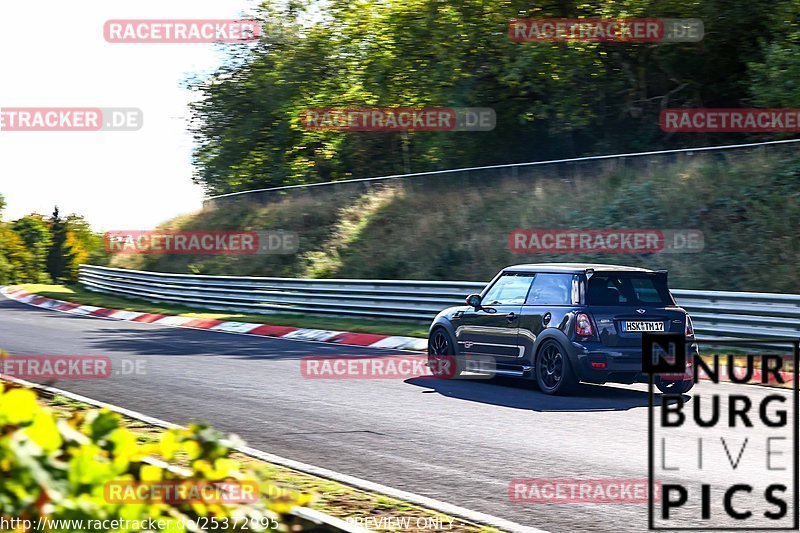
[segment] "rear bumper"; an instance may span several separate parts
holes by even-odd
[[[581,381],[600,384],[609,382],[629,384],[638,382],[645,383],[649,381],[649,376],[642,372],[642,352],[641,347],[609,347],[597,342],[588,342],[582,343],[572,342],[571,346],[573,353],[572,361],[577,363],[576,373]],[[686,345],[689,352],[688,365],[694,365],[694,357],[698,355],[698,348],[696,343],[691,343]],[[688,368],[686,374],[681,377],[687,380],[692,380],[692,370]],[[670,379],[680,379],[681,376],[670,376]]]

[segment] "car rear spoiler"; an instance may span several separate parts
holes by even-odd
[[[654,271],[654,274],[660,278],[663,278],[664,282],[667,283],[668,270],[663,269]],[[588,280],[593,276],[595,272],[595,268],[585,268],[585,274]]]

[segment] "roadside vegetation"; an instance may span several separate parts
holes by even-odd
[[[564,169],[536,167],[518,176],[486,174],[426,177],[358,187],[339,185],[280,193],[255,201],[244,198],[178,217],[161,225],[162,230],[284,230],[298,232],[300,245],[298,253],[287,255],[106,255],[101,235],[94,234],[80,216],[61,217],[57,212],[49,218],[34,214],[9,222],[0,222],[0,284],[76,282],[78,263],[86,263],[176,273],[256,276],[487,281],[504,265],[526,262],[602,262],[669,270],[672,288],[797,293],[796,266],[800,260],[800,241],[790,229],[800,225],[800,156],[794,147],[773,147],[751,151],[649,158],[645,161],[615,162]],[[691,229],[703,231],[705,248],[701,253],[609,254],[518,254],[509,250],[509,233],[520,228],[606,229],[611,228]],[[299,321],[293,316],[290,323],[376,333],[376,321],[326,318],[310,315]],[[109,297],[83,291],[81,302],[112,306]],[[381,323],[382,333],[409,334],[407,325]],[[264,317],[230,313],[238,319],[260,321]],[[155,308],[153,304],[134,303],[142,310]],[[69,292],[52,296],[70,301]],[[126,300],[118,308],[127,308],[132,304]],[[37,291],[64,291],[39,287]],[[159,306],[189,312],[186,308]]]
[[[668,133],[659,128],[659,114],[664,108],[800,107],[796,81],[800,72],[800,33],[798,0],[597,0],[590,2],[531,2],[527,0],[406,0],[401,2],[363,1],[354,9],[352,0],[330,0],[322,11],[314,0],[263,2],[251,14],[263,21],[264,36],[258,46],[231,48],[229,60],[211,75],[194,77],[188,84],[198,93],[191,120],[195,141],[195,181],[214,194],[277,186],[485,165],[775,139],[775,135]],[[693,43],[547,42],[513,42],[507,33],[510,18],[654,18],[697,18],[704,22],[704,39]],[[490,107],[496,111],[497,125],[491,132],[392,131],[374,132],[322,131],[303,127],[304,110],[311,108],[426,107]]]
[[[304,506],[341,518],[400,516],[412,519],[434,519],[453,526],[447,530],[459,533],[493,533],[499,530],[473,524],[382,495],[362,491],[336,482],[261,461],[232,450],[242,442],[235,436],[226,436],[206,426],[196,425],[186,429],[163,429],[61,396],[26,388],[0,379],[0,468],[4,481],[0,486],[0,515],[6,520],[18,518],[36,522],[39,518],[53,520],[129,520],[171,520],[172,531],[191,531],[191,527],[179,528],[180,521],[203,524],[203,517],[214,517],[218,524],[249,521],[247,531],[325,531],[292,515],[292,507]],[[110,482],[170,482],[178,480],[190,483],[236,482],[257,483],[259,499],[245,503],[108,503],[104,486]],[[58,529],[71,531],[94,530],[87,526]],[[241,530],[245,528],[226,527],[212,529]],[[263,530],[257,524],[269,524]]]
[[[798,0],[607,0],[534,6],[523,0],[412,0],[392,2],[332,0],[321,13],[313,0],[260,2],[250,15],[262,21],[263,35],[257,45],[227,48],[230,54],[216,71],[188,78],[186,86],[194,92],[189,123],[195,142],[193,180],[211,195],[278,186],[549,159],[786,139],[787,133],[669,133],[659,127],[659,114],[665,108],[799,108],[800,36]],[[300,234],[301,253],[281,256],[116,256],[114,265],[169,272],[238,275],[376,278],[485,281],[504,265],[526,261],[603,261],[670,269],[673,288],[798,292],[795,273],[800,243],[793,230],[800,221],[800,156],[789,146],[741,154],[732,152],[524,169],[516,173],[459,173],[360,187],[298,189],[265,197],[261,203],[228,202],[163,223],[163,229],[288,230]],[[78,263],[106,264],[101,237],[92,234],[79,216],[35,215],[0,224],[0,284],[75,281]],[[515,228],[590,228],[696,229],[705,232],[705,251],[696,254],[620,255],[514,255],[507,248],[508,233]],[[507,36],[510,18],[695,18],[704,21],[704,39],[690,43],[514,42]],[[498,121],[490,132],[420,131],[325,131],[303,127],[304,109],[330,107],[444,107],[493,107]]]
[[[267,531],[274,523],[287,532],[292,521],[288,514],[293,505],[302,505],[311,500],[311,495],[299,494],[295,497],[263,498],[238,504],[203,501],[112,500],[109,484],[171,483],[185,482],[187,487],[226,482],[256,484],[260,495],[269,494],[269,480],[256,472],[245,470],[228,456],[236,442],[206,427],[194,426],[186,430],[169,430],[162,432],[157,441],[142,444],[133,432],[125,427],[120,416],[107,410],[61,409],[58,414],[38,401],[35,391],[6,382],[0,382],[0,466],[4,481],[0,486],[0,509],[5,520],[19,519],[48,524],[44,529],[62,531],[87,531],[98,529],[90,524],[108,520],[126,520],[124,530],[153,530],[126,525],[152,520],[169,524],[168,531],[186,531],[202,529],[189,523],[203,524],[203,518],[244,522],[255,531]],[[157,460],[172,461],[179,454],[190,469],[182,474]],[[14,529],[29,530],[34,528],[22,525]]]
[[[0,194],[0,286],[16,283],[46,283],[54,281],[77,281],[78,267],[81,263],[104,264],[108,261],[101,235],[92,231],[87,221],[79,215],[71,214],[65,217],[60,214],[57,206],[49,218],[37,213],[30,214],[9,222],[2,221],[2,212],[5,206],[5,199]]]
[[[744,153],[696,154],[678,158],[654,157],[640,163],[583,165],[564,176],[557,170],[532,170],[524,176],[430,177],[356,189],[344,186],[293,191],[258,202],[239,201],[213,206],[162,225],[169,229],[230,229],[253,230],[282,229],[299,233],[301,251],[292,255],[203,256],[169,255],[120,255],[113,258],[111,266],[178,273],[302,277],[487,281],[505,265],[524,262],[579,261],[614,263],[669,270],[672,288],[798,293],[796,266],[800,261],[800,241],[791,229],[800,226],[800,157],[795,149],[766,149]],[[509,251],[508,234],[516,228],[558,228],[601,229],[612,228],[695,229],[704,232],[705,248],[701,253],[613,254],[517,254]]]

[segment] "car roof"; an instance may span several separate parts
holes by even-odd
[[[592,263],[536,263],[534,264],[522,264],[509,266],[503,269],[503,272],[553,272],[576,273],[583,273],[590,269],[599,272],[636,272],[653,273],[656,271],[637,267]]]

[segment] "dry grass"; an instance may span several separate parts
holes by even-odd
[[[485,281],[505,265],[526,262],[569,261],[609,262],[670,270],[672,287],[781,292],[797,292],[795,265],[800,261],[800,242],[790,228],[800,225],[800,191],[795,187],[800,174],[800,158],[792,154],[754,152],[727,156],[697,154],[673,161],[657,158],[632,164],[602,162],[583,164],[567,173],[537,166],[517,177],[509,175],[445,175],[356,190],[342,186],[296,191],[265,204],[246,203],[204,211],[166,223],[165,227],[191,229],[283,229],[300,233],[300,252],[292,256],[154,256],[115,259],[115,263],[161,271],[240,275],[304,276],[359,278],[430,279]],[[517,228],[563,228],[604,229],[611,228],[698,229],[706,236],[704,253],[633,255],[607,254],[513,254],[508,248],[508,233]]]

